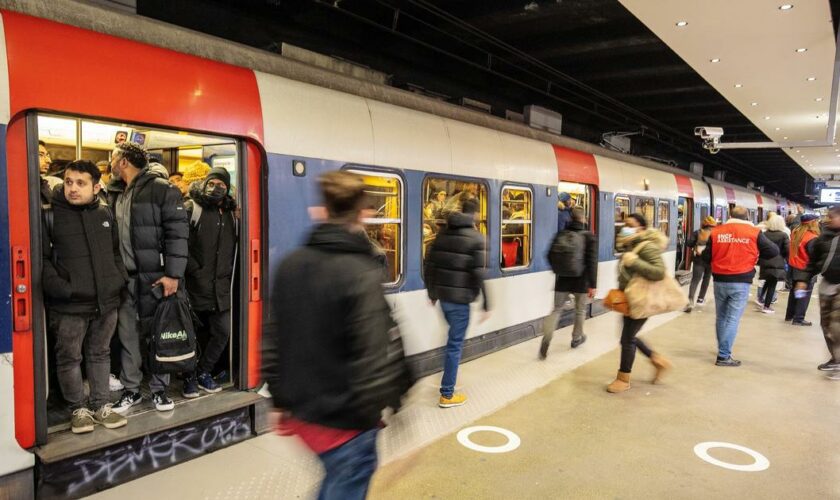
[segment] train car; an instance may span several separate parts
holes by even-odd
[[[683,242],[706,215],[721,208],[720,219],[745,189],[708,181],[681,171],[499,120],[399,91],[341,80],[344,90],[328,88],[323,71],[297,65],[285,74],[274,56],[181,30],[167,39],[170,28],[122,14],[90,10],[85,17],[41,6],[33,12],[54,17],[49,20],[11,11],[0,11],[0,203],[10,208],[0,216],[0,285],[9,290],[6,314],[0,316],[0,484],[24,496],[35,489],[40,496],[79,497],[239,441],[266,429],[266,402],[260,394],[260,338],[278,326],[269,306],[274,289],[297,284],[272,281],[281,258],[304,241],[313,224],[312,209],[320,204],[316,182],[320,173],[341,168],[360,173],[368,184],[373,216],[364,222],[369,236],[385,252],[389,278],[383,286],[402,331],[409,360],[422,374],[440,370],[447,330],[442,314],[428,303],[422,277],[422,259],[437,230],[434,202],[444,203],[467,191],[477,196],[481,207],[479,226],[488,248],[487,287],[494,314],[486,323],[470,325],[463,355],[467,360],[540,335],[540,323],[551,307],[553,277],[545,255],[557,227],[557,195],[564,191],[588,212],[591,228],[599,237],[599,298],[615,285],[617,268],[615,236],[630,213],[638,212],[670,238],[665,260],[678,272],[690,269]],[[58,159],[106,160],[120,138],[141,142],[171,171],[192,172],[204,163],[229,169],[242,216],[233,290],[234,332],[219,376],[225,391],[195,400],[178,400],[174,413],[163,419],[148,405],[132,412],[124,429],[71,435],[50,371],[50,344],[40,281],[41,263],[39,141]],[[221,48],[214,57],[225,59],[234,49],[243,55],[236,65],[193,54],[214,46]],[[162,47],[123,37],[128,33],[157,41],[169,39],[174,47]],[[108,18],[96,27],[110,34],[74,26],[97,16]],[[604,312],[597,299],[588,314]],[[757,211],[757,197],[742,197]]]

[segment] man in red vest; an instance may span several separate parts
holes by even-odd
[[[707,245],[701,257],[711,266],[714,282],[714,291],[716,310],[716,332],[719,351],[715,365],[735,367],[740,366],[741,362],[731,357],[731,350],[737,334],[739,323],[748,299],[750,287],[755,274],[755,267],[759,258],[769,259],[778,255],[778,248],[761,231],[750,222],[748,210],[740,205],[731,209],[730,218],[727,222],[712,229]]]

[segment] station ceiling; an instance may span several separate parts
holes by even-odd
[[[824,136],[835,47],[831,18],[840,15],[840,0],[793,0],[794,9],[781,11],[782,0],[669,0],[663,3],[646,0],[246,0],[231,2],[217,0],[137,0],[137,13],[278,53],[283,42],[344,59],[390,75],[391,84],[458,103],[464,97],[491,105],[493,114],[504,116],[507,111],[521,113],[526,105],[539,105],[563,114],[563,134],[599,144],[604,133],[630,133],[632,154],[668,161],[687,169],[690,162],[701,162],[710,177],[715,170],[727,171],[726,180],[742,184],[749,182],[800,201],[811,191],[812,176],[840,173],[840,159],[829,147],[806,162],[801,153],[777,149],[727,150],[711,156],[692,133],[697,125],[724,127],[724,141],[762,141]],[[822,122],[796,123],[795,113],[822,115]],[[714,71],[708,70],[711,58],[721,58]],[[807,86],[794,87],[800,71]],[[805,79],[813,73],[820,77],[816,82]],[[805,53],[795,53],[796,48],[809,48]],[[768,50],[782,47],[778,56]],[[789,84],[783,76],[795,73]],[[750,104],[760,99],[761,109]],[[654,3],[668,8],[650,8]]]

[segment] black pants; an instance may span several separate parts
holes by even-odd
[[[792,290],[789,294],[785,319],[786,321],[790,320],[797,321],[804,321],[805,317],[810,301],[813,289],[814,282],[813,280],[808,283],[807,293],[805,297],[800,299],[795,298],[795,292]]]
[[[198,336],[200,344],[203,348],[197,369],[198,373],[212,373],[216,364],[225,350],[229,341],[231,330],[230,326],[231,316],[230,310],[221,312],[217,311],[195,311],[202,325],[202,330]]]
[[[704,300],[707,292],[712,274],[711,271],[698,255],[695,259],[692,266],[692,277],[689,290],[689,299],[692,303],[695,298],[695,294],[698,284],[700,285],[699,295],[696,297],[699,299]]]
[[[778,281],[778,279],[774,277],[766,278],[764,285],[761,289],[760,294],[763,292],[763,299],[765,308],[770,308],[775,297],[776,293],[776,288]]]
[[[621,358],[620,371],[626,373],[630,373],[633,365],[637,347],[645,356],[650,357],[653,352],[642,340],[636,337],[642,327],[646,322],[648,318],[639,319],[635,319],[625,316],[623,319],[623,325],[621,339]]]

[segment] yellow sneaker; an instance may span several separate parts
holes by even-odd
[[[464,394],[456,393],[451,396],[452,397],[447,398],[441,395],[439,399],[439,407],[444,408],[448,408],[460,406],[465,405],[467,398]]]

